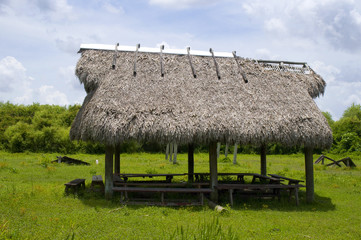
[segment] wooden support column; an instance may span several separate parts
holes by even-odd
[[[267,175],[267,171],[266,156],[266,145],[262,145],[260,149],[261,155],[260,154],[261,160],[261,175],[265,175],[263,176]]]
[[[213,191],[210,196],[212,201],[217,202],[218,200],[218,192],[216,188],[218,185],[218,181],[217,162],[217,142],[212,142],[210,143],[209,154],[210,174],[210,186]]]
[[[173,164],[176,164],[177,162],[177,143],[174,143],[174,151]]]
[[[310,147],[305,147],[305,162],[306,182],[306,200],[308,203],[312,203],[314,200],[314,181],[313,162],[313,149]]]
[[[120,146],[118,146],[115,148],[114,159],[114,172],[115,174],[119,174],[120,172]]]
[[[166,148],[165,159],[168,160],[169,150],[169,142],[166,146]]]
[[[113,194],[113,189],[112,191],[113,185],[113,154],[114,150],[112,146],[106,146],[105,159],[105,197],[108,201],[109,200],[112,198]]]
[[[237,164],[237,147],[238,147],[237,143],[235,143],[234,148],[233,160],[233,164]]]
[[[194,175],[193,177],[194,171],[194,146],[193,144],[189,144],[188,147],[188,182],[194,182]]]
[[[173,156],[173,143],[170,143],[169,146],[170,147],[169,154],[169,162],[170,162],[174,161],[172,160]]]
[[[220,153],[221,144],[219,141],[217,144],[217,159],[219,159]]]
[[[225,148],[225,156],[227,159],[228,155],[228,150],[229,146],[228,143],[226,143]]]

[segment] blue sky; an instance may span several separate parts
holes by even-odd
[[[77,52],[81,43],[119,44],[135,46],[138,42],[145,47],[155,47],[165,43],[165,48],[184,48],[188,46],[195,50],[207,50],[211,47],[216,51],[237,51],[238,56],[259,59],[285,60],[306,62],[327,81],[326,94],[315,100],[321,110],[330,112],[335,120],[339,119],[345,109],[353,103],[361,104],[361,1],[351,0],[229,0],[220,1],[214,0],[129,0],[122,1],[110,0],[81,0],[77,1],[63,0],[0,0],[0,101],[21,104],[29,104],[34,103],[68,105],[82,102],[85,96],[85,91],[74,75],[75,65],[80,56]]]

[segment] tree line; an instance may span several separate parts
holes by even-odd
[[[69,136],[70,127],[76,115],[80,108],[80,105],[61,106],[53,105],[42,105],[35,103],[31,105],[18,105],[10,103],[0,103],[0,149],[11,152],[56,152],[65,154],[74,153],[104,153],[104,146],[99,143],[76,141],[70,141]],[[353,104],[345,110],[342,117],[337,121],[333,120],[331,114],[327,112],[323,112],[333,132],[333,144],[330,151],[334,153],[361,152],[361,105]],[[143,142],[130,141],[122,143],[121,151],[130,153],[135,152],[160,152],[164,151],[165,146],[154,142]],[[285,147],[279,144],[271,144],[266,147],[269,154],[290,154],[302,151],[301,147]],[[251,146],[239,146],[238,153],[259,153],[259,149]],[[197,144],[195,147],[196,152],[203,152],[208,151],[208,146]],[[187,152],[187,146],[178,146],[178,152]],[[228,150],[233,151],[232,146]],[[321,151],[316,149],[316,153]]]

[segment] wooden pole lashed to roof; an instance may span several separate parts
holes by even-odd
[[[211,142],[209,146],[209,155],[210,175],[210,186],[213,191],[211,194],[211,200],[215,202],[219,201],[218,200],[218,193],[217,189],[218,183],[217,161],[217,142]]]
[[[213,50],[211,49],[213,48],[210,48],[210,52],[212,56],[215,66],[218,79],[221,79],[220,73],[217,61],[216,61]]]
[[[105,197],[108,201],[109,200],[112,198],[113,194],[113,189],[112,191],[113,185],[113,156],[114,150],[113,146],[111,146],[107,145],[105,149]]]
[[[232,53],[233,55],[239,70],[242,77],[245,83],[248,83],[248,80],[242,68],[237,59],[236,52],[237,51],[233,51]]]
[[[164,77],[164,72],[163,59],[162,52],[164,49],[164,45],[161,45],[160,48],[160,57],[161,71],[161,76]]]
[[[116,60],[117,56],[119,43],[118,42],[115,46],[115,51],[113,57],[112,69],[115,69],[116,64]]]
[[[190,47],[187,47],[188,58],[191,68],[193,76],[195,79],[197,77],[196,72],[193,66],[191,57],[190,52]]]
[[[314,181],[313,162],[313,149],[310,147],[305,147],[305,162],[306,182],[306,200],[308,203],[312,203],[314,200]]]
[[[140,44],[137,44],[136,47],[135,55],[134,60],[133,74],[135,77],[137,73],[136,68],[136,64],[138,56],[138,51],[140,47]]]

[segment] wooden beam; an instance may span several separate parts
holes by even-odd
[[[310,147],[305,147],[305,162],[306,182],[306,200],[308,203],[312,203],[314,200],[314,180],[313,161],[313,149]]]
[[[194,146],[193,144],[189,144],[188,147],[188,182],[193,182],[194,180],[194,175],[193,177],[194,171]]]
[[[261,156],[261,175],[267,176],[265,175],[267,175],[267,171],[266,156],[266,145],[262,145],[260,149],[261,153],[260,158]]]
[[[210,145],[209,150],[209,154],[210,174],[210,186],[213,191],[211,194],[211,200],[215,202],[219,201],[218,200],[218,192],[216,188],[218,185],[218,181],[217,162],[217,142],[211,142]]]
[[[114,172],[115,174],[119,174],[120,172],[120,146],[117,146],[115,149],[114,166]]]
[[[112,198],[113,194],[113,189],[112,191],[113,185],[113,154],[114,150],[112,146],[106,146],[105,157],[105,197],[108,201],[109,200]]]

